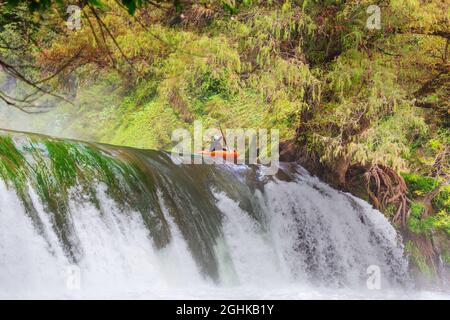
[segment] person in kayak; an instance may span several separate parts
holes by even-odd
[[[234,161],[238,158],[239,154],[233,149],[228,148],[227,143],[224,136],[222,135],[215,135],[210,145],[208,150],[204,150],[197,152],[200,154],[207,155],[205,156],[212,157],[217,157]],[[225,145],[224,147],[222,144],[222,138]]]
[[[223,136],[215,135],[209,149],[210,152],[224,150],[222,151],[226,151],[226,149],[222,146],[221,141]]]
[[[238,155],[238,154],[234,149],[232,150],[229,149],[225,138],[222,133],[222,135],[217,135],[213,136],[213,139],[208,150],[204,150],[199,152],[201,154],[206,155],[212,157],[220,157],[224,159],[237,159]],[[222,138],[224,140],[225,146],[223,146],[221,142]]]

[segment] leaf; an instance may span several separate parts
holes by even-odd
[[[135,11],[136,11],[137,1],[133,0],[122,0],[123,5],[128,9],[128,13],[131,15],[134,15]]]

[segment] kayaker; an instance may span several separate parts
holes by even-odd
[[[214,135],[212,141],[208,150],[199,151],[198,153],[205,155],[209,157],[219,157],[219,158],[235,160],[238,158],[238,154],[234,149],[232,150],[229,149],[224,135],[223,136],[223,132],[222,135]],[[222,144],[221,141],[223,139],[225,144],[225,148]]]
[[[224,149],[221,143],[222,137],[223,136],[217,135],[215,135],[209,149],[210,152],[222,150],[226,150],[225,147]]]

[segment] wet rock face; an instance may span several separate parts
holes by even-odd
[[[0,90],[6,93],[9,93],[15,90],[16,88],[17,83],[17,79],[11,75],[5,74],[4,77],[4,81],[0,87]],[[0,72],[2,71],[0,66]]]

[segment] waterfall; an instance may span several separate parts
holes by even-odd
[[[182,165],[173,163],[167,153],[53,139],[41,136],[2,132],[0,136],[0,298],[282,298],[385,297],[409,290],[408,268],[402,245],[396,231],[384,216],[364,201],[331,188],[295,164],[282,164],[276,176],[264,176],[259,166],[227,165]],[[380,275],[380,290],[368,290],[369,266],[376,266]]]

